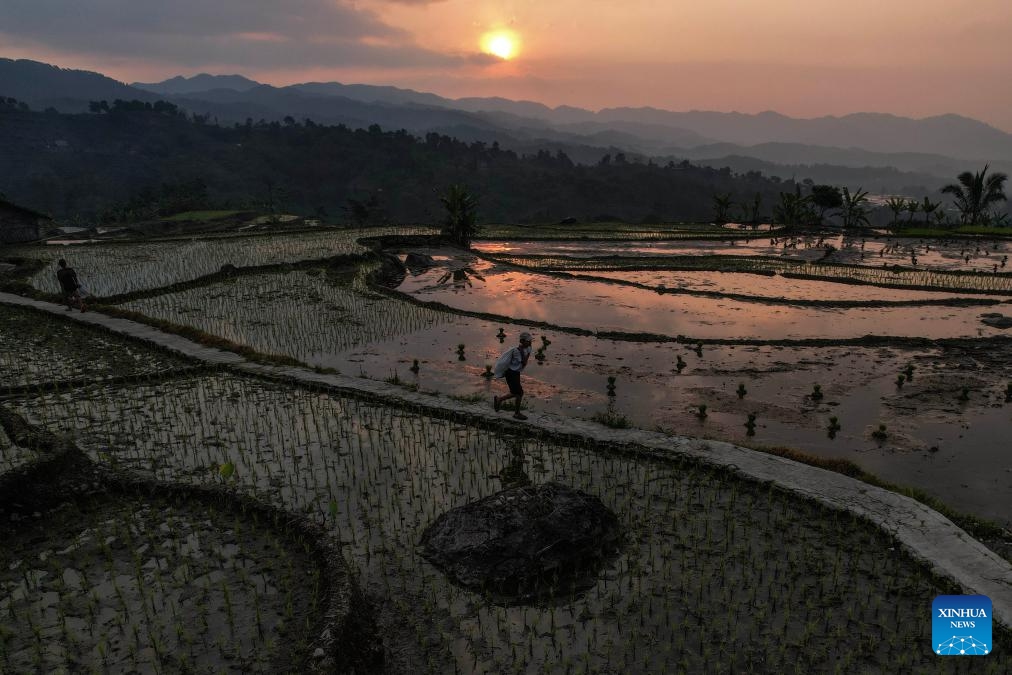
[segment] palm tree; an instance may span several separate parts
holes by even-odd
[[[447,215],[441,234],[463,248],[469,248],[471,240],[478,232],[477,217],[477,199],[467,191],[463,185],[455,184],[449,186],[446,193],[439,197],[446,210]]]
[[[836,215],[840,216],[843,222],[843,227],[846,228],[863,224],[869,225],[868,211],[865,205],[868,201],[867,196],[868,193],[859,188],[852,194],[848,187],[843,187],[843,203],[841,209]]]
[[[928,223],[931,217],[932,213],[936,211],[941,206],[941,202],[932,202],[926,195],[923,201],[920,205],[920,209],[925,215],[925,223]]]
[[[780,203],[774,206],[772,219],[788,228],[801,225],[808,221],[814,220],[816,214],[812,211],[810,195],[802,196],[800,185],[796,185],[796,193],[780,192]]]
[[[727,214],[733,202],[732,201],[729,193],[717,193],[712,196],[714,212],[714,222],[717,224],[723,224],[727,222]]]
[[[914,217],[919,210],[920,212],[920,203],[912,199],[907,201],[905,208],[906,212],[909,214],[907,224],[912,224]]]
[[[886,205],[893,213],[892,224],[896,224],[899,218],[899,214],[906,209],[907,204],[906,199],[899,197],[891,197],[886,201]]]
[[[1000,201],[1007,201],[1004,192],[1004,184],[1009,177],[1004,173],[998,172],[987,175],[989,165],[985,164],[983,170],[977,173],[963,172],[957,176],[958,184],[950,184],[941,189],[943,193],[952,194],[954,202],[961,215],[961,221],[965,224],[976,224],[992,205]]]

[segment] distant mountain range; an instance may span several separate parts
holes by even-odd
[[[688,159],[696,163],[830,182],[830,176],[849,177],[848,183],[880,191],[932,191],[964,170],[981,168],[986,161],[997,169],[1012,173],[1012,135],[981,122],[954,114],[915,119],[873,112],[801,120],[773,112],[750,114],[701,111],[678,112],[649,108],[608,108],[597,112],[568,106],[552,108],[536,102],[491,98],[448,99],[434,94],[387,86],[313,82],[281,87],[265,85],[239,75],[201,75],[171,78],[162,82],[123,84],[97,73],[64,69],[33,61],[0,59],[0,95],[19,99],[38,109],[52,107],[63,112],[84,112],[90,100],[136,99],[146,101],[167,99],[189,111],[228,123],[256,120],[310,119],[318,123],[365,127],[376,123],[385,129],[404,129],[413,134],[441,133],[469,141],[495,142],[521,153],[563,150],[576,162],[595,163],[605,154],[625,153],[632,159],[662,161]]]

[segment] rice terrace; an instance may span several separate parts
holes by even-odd
[[[1012,237],[900,237],[872,229],[851,232],[703,225],[488,225],[467,249],[453,245],[435,226],[348,228],[298,225],[161,238],[137,237],[8,246],[0,271],[0,672],[386,672],[390,673],[1009,672],[1012,643],[1012,454],[1012,345],[1004,319],[1012,316]],[[601,519],[575,515],[535,553],[468,561],[492,566],[489,578],[433,549],[441,537],[457,547],[481,533],[446,531],[447,524],[492,504],[491,528],[504,507],[539,510],[570,492],[592,502]],[[930,608],[936,595],[985,594],[993,601],[993,654],[981,660],[939,660],[931,650]],[[491,408],[503,385],[490,376],[491,365],[527,329],[537,349],[524,373],[524,422]],[[92,290],[87,312],[65,311],[54,272],[59,258],[67,258]],[[580,550],[582,533],[597,545]]]

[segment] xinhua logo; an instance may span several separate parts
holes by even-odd
[[[952,656],[981,656],[989,654],[992,649],[992,602],[987,596],[977,595],[943,595],[936,597],[932,605],[932,645],[935,655]]]

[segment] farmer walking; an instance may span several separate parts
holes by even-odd
[[[498,412],[501,408],[503,403],[511,399],[516,399],[515,410],[513,417],[519,420],[526,420],[527,416],[520,412],[523,395],[523,390],[520,380],[520,373],[526,367],[531,353],[532,337],[528,331],[522,331],[519,337],[519,345],[502,354],[496,364],[495,374],[497,378],[504,378],[509,388],[509,394],[502,397],[494,396],[493,401],[494,410]]]
[[[75,303],[79,306],[81,313],[86,311],[85,303],[81,285],[75,270],[67,265],[66,259],[59,259],[58,264],[59,268],[56,275],[61,287],[68,311],[70,311]]]

